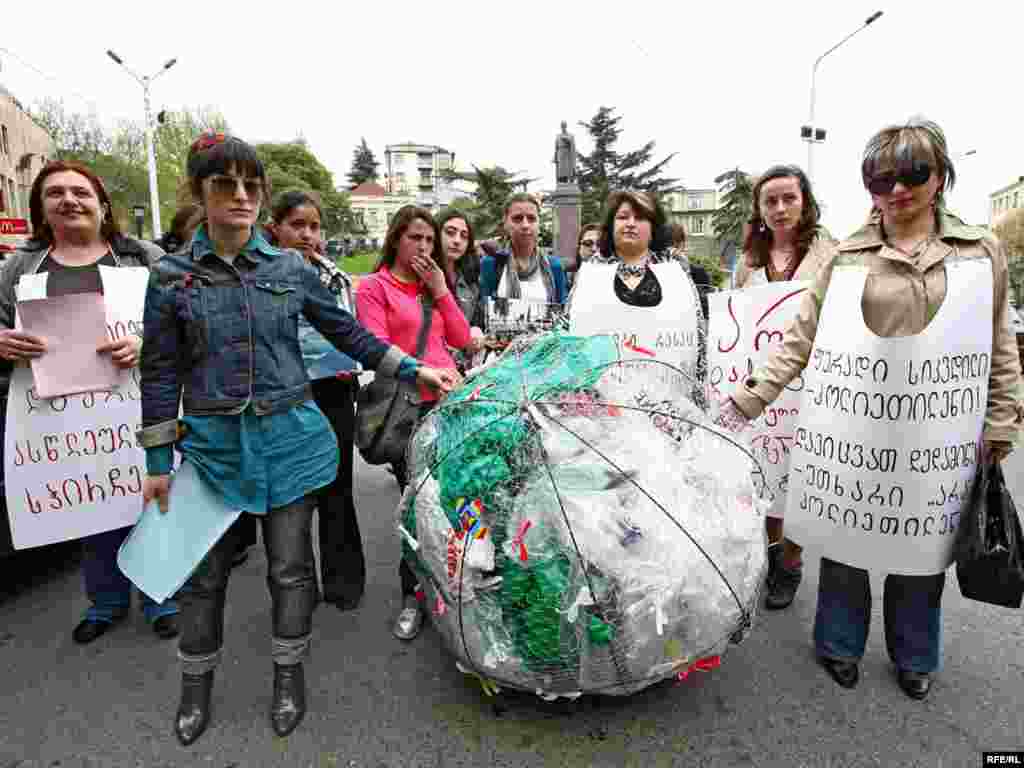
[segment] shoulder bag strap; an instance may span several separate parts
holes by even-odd
[[[425,352],[432,322],[433,310],[434,309],[433,300],[429,295],[424,295],[421,306],[422,310],[422,320],[417,341],[415,357],[421,361]]]

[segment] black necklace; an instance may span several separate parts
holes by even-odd
[[[617,267],[616,275],[621,279],[643,277],[648,267],[648,258],[646,255],[639,264],[630,264],[620,261]]]

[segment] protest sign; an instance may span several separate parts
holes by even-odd
[[[950,564],[962,504],[967,500],[977,465],[988,395],[992,341],[992,273],[989,261],[947,262],[947,296],[923,332],[910,337],[880,338],[866,327],[861,309],[867,270],[861,267],[834,268],[809,362],[804,373],[805,387],[792,449],[790,490],[786,516],[787,534],[803,545],[820,547],[826,557],[860,568],[907,575],[929,575],[941,572]]]
[[[797,312],[808,285],[803,280],[767,283],[743,290],[709,295],[708,384],[716,400],[728,396],[781,346],[783,335]],[[803,380],[799,375],[750,427],[743,436],[764,473],[767,495],[772,504],[765,514],[774,517],[784,517],[789,479],[790,452],[799,411]]]
[[[578,272],[570,309],[570,332],[577,336],[612,335],[619,343],[625,359],[656,359],[680,369],[694,379],[699,350],[700,306],[696,289],[687,272],[676,261],[649,265],[661,287],[662,301],[654,307],[636,307],[625,304],[617,296],[614,289],[617,265],[585,263]]]
[[[107,390],[46,399],[38,395],[28,366],[15,366],[9,388],[5,434],[5,489],[13,544],[18,550],[85,536],[133,524],[142,509],[141,494],[145,463],[143,449],[136,443],[135,432],[141,421],[138,369],[118,371],[118,384]],[[148,270],[140,268],[100,268],[104,289],[108,339],[114,340],[141,330]],[[21,300],[40,297],[39,284],[44,297],[46,273],[23,277],[17,294]]]

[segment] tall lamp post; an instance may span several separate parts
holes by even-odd
[[[162,234],[154,146],[149,89],[152,82],[176,63],[176,58],[169,59],[161,69],[151,76],[140,76],[126,66],[121,58],[114,51],[107,49],[106,54],[127,72],[142,86],[144,94],[145,122],[145,136],[147,156],[153,228],[153,234],[154,240],[160,238]]]
[[[871,24],[883,15],[883,11],[876,11],[860,26],[836,44],[827,50],[816,59],[813,66],[812,73],[808,124],[801,127],[801,136],[808,144],[807,164],[806,171],[808,178],[813,180],[813,149],[815,144],[824,142],[826,135],[826,130],[815,127],[816,76],[819,64],[830,53],[834,51],[859,32]]]

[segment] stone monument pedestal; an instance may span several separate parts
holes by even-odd
[[[577,245],[580,223],[581,191],[576,184],[559,182],[555,191],[548,199],[554,210],[553,235],[554,254],[561,258],[562,266],[573,272],[578,266],[576,262],[578,257]]]

